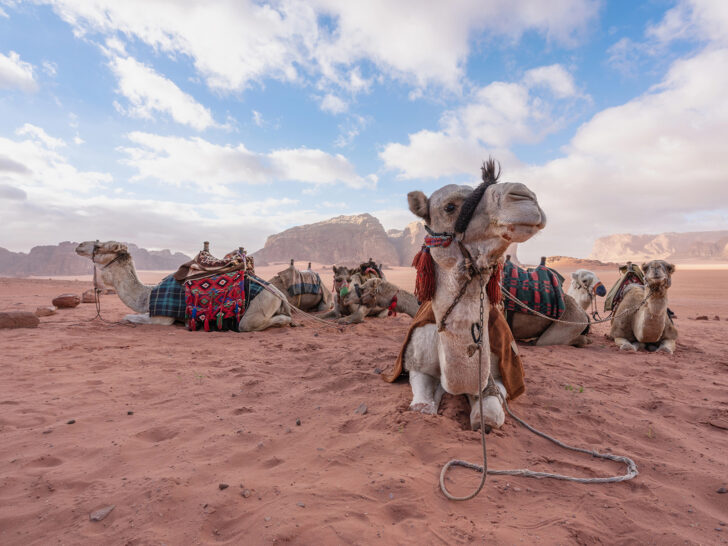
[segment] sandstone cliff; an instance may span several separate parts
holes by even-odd
[[[312,261],[328,264],[356,265],[371,258],[385,265],[399,265],[401,260],[397,249],[388,236],[378,219],[369,214],[362,214],[350,216],[340,216],[324,221],[312,224],[294,227],[275,235],[268,237],[264,247],[253,254],[257,261],[262,260],[266,262],[287,261],[292,258],[303,261]]]
[[[57,276],[90,274],[93,270],[90,260],[79,256],[74,251],[79,243],[72,242],[63,242],[57,245],[34,246],[28,254],[12,252],[0,247],[0,275],[17,276]],[[173,254],[170,250],[150,251],[129,243],[129,251],[135,263],[137,270],[174,270],[181,264],[191,259],[184,254],[178,252]]]
[[[677,262],[723,262],[728,261],[728,231],[711,231],[707,232],[670,233],[637,235],[627,234],[618,234],[600,238],[595,241],[592,252],[589,258],[603,261],[622,262],[629,260],[637,262],[655,259],[665,259]]]

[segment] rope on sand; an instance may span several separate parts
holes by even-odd
[[[505,400],[498,394],[508,414],[519,423],[535,434],[544,438],[565,449],[590,455],[594,457],[622,463],[627,466],[627,472],[622,475],[605,477],[587,478],[544,472],[534,471],[527,469],[504,470],[488,469],[486,463],[482,466],[462,460],[454,459],[445,464],[441,471],[439,483],[443,493],[449,500],[467,500],[474,497],[476,493],[467,497],[455,497],[448,492],[445,485],[446,474],[450,467],[459,466],[483,473],[485,467],[487,474],[518,476],[533,478],[546,478],[587,484],[620,482],[630,480],[639,474],[636,464],[632,459],[626,456],[603,453],[588,449],[568,445],[551,436],[536,429],[518,417],[513,413]],[[483,444],[485,444],[483,429],[480,434],[483,435]],[[478,491],[482,488],[482,484]]]

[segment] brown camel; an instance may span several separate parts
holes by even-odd
[[[420,306],[414,294],[404,290],[389,282],[378,278],[374,278],[365,282],[361,287],[361,295],[358,301],[372,310],[376,310],[380,312],[384,310],[389,310],[394,302],[394,307],[393,311],[414,317]]]
[[[613,311],[610,334],[618,347],[622,350],[637,351],[640,347],[670,353],[674,352],[678,335],[677,329],[668,314],[668,306],[667,292],[671,284],[671,276],[675,270],[675,266],[663,260],[655,260],[642,264],[646,285],[633,284],[628,286],[621,301]]]
[[[368,269],[363,273],[361,268],[352,268],[334,265],[333,269],[334,277],[334,308],[321,318],[336,318],[338,323],[347,324],[361,323],[366,316],[386,316],[388,310],[371,309],[360,303],[359,296],[362,285],[371,278],[379,278],[378,273]]]

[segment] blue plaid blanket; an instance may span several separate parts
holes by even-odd
[[[303,282],[292,285],[287,288],[287,291],[290,297],[301,295],[311,294],[312,295],[317,295],[321,293],[321,282],[319,274],[311,271],[302,271],[301,276]]]
[[[185,317],[185,292],[184,285],[176,281],[172,275],[170,275],[162,280],[160,284],[153,288],[149,300],[149,312],[150,316],[158,316],[173,317],[178,320],[184,321]]]
[[[247,274],[246,273],[244,286],[245,288],[246,306],[246,310],[250,304],[260,292],[265,289],[258,283],[268,286],[270,283],[253,275]],[[258,282],[251,282],[251,277],[256,281]]]

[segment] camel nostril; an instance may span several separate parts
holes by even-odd
[[[533,201],[534,197],[532,193],[520,189],[518,190],[513,190],[507,194],[507,198],[513,201]]]

